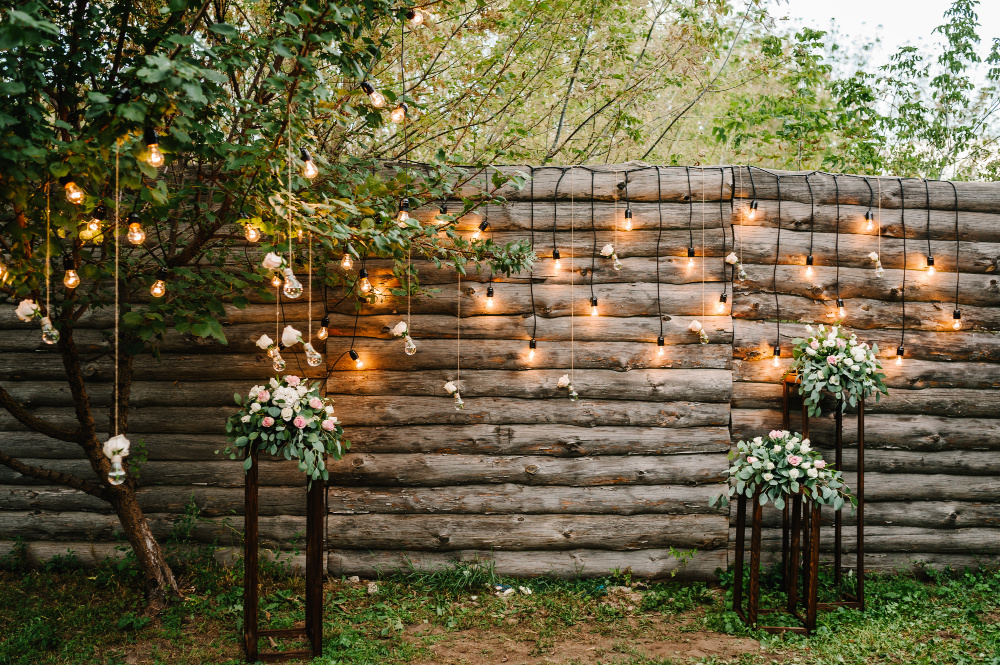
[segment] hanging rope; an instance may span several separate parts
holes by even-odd
[[[660,292],[661,288],[660,271],[660,247],[662,236],[663,227],[662,222],[662,187],[660,173],[660,167],[656,166],[657,175],[658,207],[658,234],[657,238],[655,263],[656,267],[657,297],[657,307],[659,326],[659,337],[663,337],[663,321],[661,305],[661,296]]]
[[[815,198],[813,189],[811,185],[810,176],[806,174],[805,179],[810,197],[810,225],[809,248],[808,256],[812,256],[813,254],[815,223]],[[780,203],[780,195],[779,197],[779,205]]]
[[[953,190],[955,206],[955,243],[956,241],[955,262],[956,285],[955,292],[955,309],[959,310],[959,289],[960,267],[959,263],[960,259],[960,246],[959,223],[959,211],[957,189],[953,182],[948,181]]]
[[[902,285],[900,290],[901,296],[902,313],[901,328],[900,347],[904,347],[905,331],[905,307],[906,303],[905,292],[905,288],[907,261],[906,240],[905,213],[905,198],[902,178],[896,178],[900,188],[901,219],[903,246],[903,264]]]
[[[724,176],[725,172],[724,168],[720,168],[720,198],[719,202],[720,218],[720,226],[722,233],[722,260],[721,264],[723,281],[723,297],[728,293],[728,282],[726,256],[727,254],[727,235],[726,226],[724,220],[724,191],[725,181]]]
[[[46,182],[45,190],[46,192],[46,232],[44,241],[45,247],[45,268],[44,272],[46,293],[45,312],[47,317],[51,317],[50,298],[51,266],[50,255],[51,251],[50,234],[50,184]]]
[[[594,200],[595,190],[595,173],[591,170],[590,174],[591,178],[590,189],[590,212],[593,241],[592,252],[592,261],[590,277],[590,286],[591,298],[594,298],[594,275],[596,266],[597,244],[597,238],[595,216],[595,204]]]
[[[120,149],[121,143],[119,139],[116,143],[115,181],[115,215],[113,236],[114,246],[114,312],[115,316],[114,327],[114,369],[113,392],[113,409],[114,413],[113,426],[113,436],[117,436],[119,432],[119,332],[120,307],[119,280],[120,276],[119,237],[120,191]]]
[[[575,389],[574,385],[575,377],[575,319],[574,315],[575,303],[575,210],[575,181],[573,181],[571,192],[571,244],[570,263],[571,297],[570,301],[571,321],[571,363],[570,382],[571,390]]]
[[[459,393],[461,392],[460,381],[460,368],[461,364],[460,357],[460,338],[461,328],[460,324],[461,316],[461,301],[462,297],[461,284],[461,272],[459,269],[458,274],[457,285],[458,293],[456,315],[456,387]]]
[[[835,247],[836,269],[836,290],[837,300],[840,301],[841,299],[839,288],[839,273],[840,269],[839,250],[839,239],[840,235],[839,230],[841,219],[840,203],[839,184],[838,175],[834,175],[836,206],[836,226]]]
[[[776,284],[776,275],[780,254],[781,211],[781,200],[782,200],[780,188],[781,180],[781,176],[776,176],[776,182],[777,204],[777,220],[776,251],[772,276],[772,288],[775,301],[776,335],[774,348],[780,348],[780,325],[781,321],[780,312],[780,304]]]
[[[702,297],[702,320],[706,315],[706,245],[706,223],[705,218],[706,196],[706,189],[705,172],[704,167],[701,167],[702,191],[702,224],[701,267]]]
[[[531,252],[534,257],[534,175],[535,171],[534,167],[529,166],[531,179],[530,192],[530,223],[531,245]],[[533,293],[533,271],[534,261],[531,270],[529,273],[529,290],[531,302],[533,329],[531,337],[532,341],[536,338],[537,326],[537,320],[535,304]]]

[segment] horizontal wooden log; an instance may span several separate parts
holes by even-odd
[[[226,322],[234,325],[250,323],[269,322],[273,331],[275,312],[275,302],[251,304],[242,309],[226,303],[223,304],[226,314]],[[109,309],[87,310],[74,325],[74,329],[107,330],[113,329],[114,321],[113,310]],[[20,321],[16,316],[13,308],[1,308],[0,313],[0,330],[14,329],[39,331],[38,321],[27,323]],[[282,299],[282,315],[289,321],[307,321],[308,304],[304,301],[289,302]],[[220,345],[220,344],[191,334],[188,338],[192,344]],[[314,308],[321,299],[318,295],[314,300]]]
[[[989,333],[965,331],[961,332],[949,331],[944,334],[920,331],[906,331],[906,367],[910,362],[931,361],[966,361],[976,363],[1000,363],[1000,336]],[[740,320],[735,328],[733,358],[751,360],[769,359],[773,357],[773,346],[777,333],[777,326],[774,322]],[[899,330],[857,329],[846,327],[844,332],[856,334],[860,340],[879,346],[881,358],[893,358],[899,342]],[[808,336],[804,324],[782,322],[781,327],[781,345],[790,348],[793,339]]]
[[[397,487],[373,488],[330,487],[327,492],[330,513],[361,514],[369,513],[380,514],[602,514],[628,515],[643,514],[718,514],[718,509],[708,507],[708,498],[713,488],[661,485],[647,486],[549,487],[504,484],[500,485],[473,485],[458,487],[406,488]]]
[[[835,185],[833,174],[810,175],[811,197],[804,176],[811,172],[777,171],[767,172],[754,168],[753,184],[746,168],[737,167],[733,174],[737,198],[750,199],[755,196],[763,208],[758,214],[772,214],[775,210],[770,200],[777,199],[777,176],[781,177],[781,200],[791,200],[808,204],[811,200],[818,204],[835,204],[839,198],[840,204],[869,205],[872,195],[862,176],[840,174]],[[931,181],[927,190],[922,179],[914,178],[902,178],[902,197],[897,177],[881,177],[881,190],[877,176],[869,176],[869,181],[875,193],[875,206],[880,200],[882,208],[901,208],[901,198],[907,211],[925,208],[928,190],[931,209],[954,211],[955,199],[951,185],[946,182]],[[960,211],[995,212],[997,199],[1000,195],[1000,183],[955,181]]]
[[[235,408],[225,407],[175,407],[143,407],[130,409],[128,435],[137,435],[151,433],[203,434],[224,435],[226,419],[234,412]],[[32,414],[58,426],[74,428],[78,426],[74,410],[69,408],[55,407],[44,407],[30,410]],[[5,410],[0,410],[0,432],[23,431],[28,429],[17,421]],[[108,409],[93,408],[92,412],[95,423],[108,423]]]
[[[148,462],[142,465],[139,478],[140,487],[159,485],[223,487],[240,488],[244,487],[244,474],[241,461],[223,460],[225,461],[173,462]],[[261,462],[260,485],[270,487],[305,487],[305,477],[292,462]],[[72,474],[85,479],[94,479],[94,473],[86,460],[73,459],[62,460],[23,458],[23,462],[30,465]],[[34,479],[23,476],[5,467],[0,467],[0,485],[38,485],[43,483]]]
[[[973,555],[993,555],[1000,554],[1000,530],[993,528],[941,529],[927,529],[908,527],[884,526],[873,526],[865,528],[864,541],[865,553],[921,553],[925,552],[966,554]],[[781,530],[764,530],[762,541],[762,550],[781,550]],[[856,535],[849,530],[845,530],[843,537],[843,547],[847,550],[856,550]],[[820,548],[822,552],[831,552],[833,548],[833,536],[820,540]]]
[[[722,454],[602,457],[598,458],[552,458],[541,456],[503,456],[380,454],[350,453],[339,462],[329,466],[331,485],[371,486],[403,486],[432,487],[451,485],[514,483],[528,485],[590,486],[595,485],[643,485],[680,484],[693,485],[719,482],[726,477],[727,465],[726,456]]]
[[[636,230],[615,234],[608,232],[598,233],[596,246],[588,222],[585,228],[578,218],[571,228],[568,218],[565,226],[543,238],[536,237],[534,249],[538,260],[533,267],[536,277],[549,277],[557,274],[552,257],[552,248],[558,248],[561,256],[560,270],[588,270],[588,279],[592,265],[603,272],[612,268],[612,260],[599,254],[606,244],[612,244],[619,259],[661,256],[661,265],[669,268],[669,274],[683,274],[688,264],[687,250],[693,246],[696,253],[695,267],[700,275],[702,257],[706,257],[706,274],[720,279],[723,266],[723,230],[719,228],[703,230],[698,219],[691,230]],[[497,231],[490,236],[499,245],[530,240],[530,235],[526,237],[523,231]],[[725,229],[727,252],[733,249],[732,231]],[[768,229],[759,229],[760,233],[767,234]]]
[[[637,578],[660,580],[670,579],[707,581],[716,579],[715,570],[728,567],[726,552],[722,550],[699,551],[691,560],[680,562],[669,549],[647,549],[631,552],[599,550],[523,551],[466,550],[443,552],[401,551],[371,551],[332,548],[328,553],[329,574],[335,576],[357,575],[372,578],[404,574],[414,571],[433,572],[450,569],[458,563],[490,562],[497,574],[510,577],[529,578],[544,576],[565,579],[593,578],[610,575],[618,571],[629,571]]]
[[[1000,450],[1000,420],[980,418],[953,418],[930,415],[865,414],[865,446],[894,450],[933,451],[960,450]],[[745,439],[764,434],[780,425],[782,421],[780,405],[772,409],[732,409],[733,440]],[[810,435],[817,440],[832,440],[834,431],[834,413],[826,413],[810,420]],[[844,445],[855,445],[857,440],[853,417],[847,416],[844,427]],[[801,430],[798,417],[793,413],[792,427]]]
[[[634,369],[629,371],[589,370],[584,381],[580,381],[577,389],[582,399],[596,399],[663,402],[687,399],[703,402],[729,402],[733,375],[729,369]],[[449,397],[443,386],[456,375],[452,369],[416,371],[373,371],[339,372],[332,376],[327,385],[328,394],[423,396]],[[529,372],[495,371],[467,371],[464,376],[463,398],[492,397],[511,397],[545,399],[565,398],[567,390],[557,385],[564,372],[560,369],[534,369]]]
[[[884,527],[942,529],[977,528],[1000,528],[1000,504],[926,500],[922,501],[878,502],[866,501],[864,516],[865,528],[879,526]],[[763,513],[763,522],[766,528],[780,528],[782,524],[781,511],[768,510]],[[833,524],[835,511],[825,509],[822,513],[823,533],[821,537],[826,538],[833,532],[826,528]],[[854,529],[857,523],[857,512],[845,508],[842,517],[844,526]],[[731,526],[735,526],[735,510],[730,515]]]
[[[514,550],[553,550],[598,549],[621,551],[674,547],[678,549],[714,549],[727,547],[728,518],[721,515],[468,515],[369,515],[357,516],[333,514],[328,516],[328,537],[334,547],[349,545],[354,549],[443,551],[473,549]]]
[[[345,427],[464,424],[561,424],[582,426],[695,427],[727,425],[729,421],[729,405],[696,402],[636,403],[624,405],[620,402],[601,400],[523,400],[508,398],[482,398],[465,400],[465,409],[456,410],[451,399],[424,397],[383,397],[341,395],[336,398],[337,413]]]
[[[883,373],[891,394],[893,389],[956,388],[987,390],[1000,388],[1000,363],[941,362],[914,360],[907,359],[902,365],[897,365],[893,362],[884,362]],[[773,362],[736,359],[734,363],[732,374],[734,380],[740,382],[781,383],[783,375],[787,370],[785,366],[774,367]]]
[[[181,407],[196,404],[200,406],[230,406],[234,411],[238,408],[234,400],[234,393],[247,394],[252,385],[249,381],[134,381],[130,389],[130,407]],[[73,401],[67,381],[10,381],[4,384],[9,393],[25,407],[73,406]],[[90,383],[87,393],[91,406],[109,407],[112,401],[113,385],[109,383]]]

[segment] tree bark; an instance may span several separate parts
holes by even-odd
[[[135,492],[130,483],[121,486],[120,491],[113,491],[111,502],[121,522],[125,534],[131,546],[145,577],[144,586],[147,613],[154,614],[164,610],[171,599],[180,597],[180,592],[172,571],[167,562],[163,551],[152,532],[149,524],[138,503]]]

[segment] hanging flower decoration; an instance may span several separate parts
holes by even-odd
[[[404,342],[404,350],[407,355],[415,355],[417,348],[410,335],[408,326],[405,322],[401,321],[391,330],[392,335],[399,338],[403,338]]]
[[[235,393],[234,398],[240,410],[228,419],[226,429],[230,443],[224,451],[234,460],[239,452],[245,456],[244,469],[250,469],[253,460],[246,452],[254,449],[290,460],[298,459],[298,468],[312,481],[329,477],[324,457],[328,453],[338,460],[350,445],[343,437],[343,430],[334,414],[332,403],[319,394],[321,381],[308,382],[295,375],[285,375],[282,379],[272,378],[267,386],[254,385],[245,397]]]
[[[455,405],[456,410],[461,410],[465,408],[465,404],[460,395],[457,385],[453,381],[449,381],[444,384],[444,388],[446,392],[454,397]]]
[[[885,273],[880,260],[879,254],[873,251],[867,257],[874,262],[876,266],[876,269],[875,273],[877,277],[883,277]]]
[[[102,450],[104,454],[112,463],[111,469],[108,474],[108,482],[113,485],[120,485],[125,481],[126,474],[122,464],[122,458],[129,455],[130,449],[130,441],[123,435],[117,435],[108,439],[103,445]]]
[[[843,480],[841,471],[833,469],[817,451],[812,450],[809,440],[785,430],[772,430],[767,437],[756,437],[750,441],[739,441],[729,455],[732,465],[729,470],[729,484],[727,492],[711,498],[710,505],[724,507],[732,497],[739,495],[751,498],[759,494],[759,504],[764,505],[770,499],[778,509],[784,509],[787,496],[802,493],[805,499],[831,506],[836,510],[841,509],[847,500],[856,503]]]
[[[822,393],[826,391],[843,400],[842,410],[849,404],[854,407],[860,398],[875,393],[877,402],[882,394],[889,394],[884,381],[885,375],[880,372],[882,366],[877,356],[879,347],[858,341],[855,334],[847,336],[839,326],[833,326],[828,329],[822,324],[815,330],[808,324],[805,328],[810,335],[806,338],[793,339],[793,362],[788,370],[799,374],[799,389],[811,417],[820,415],[820,401]]]
[[[731,265],[735,266],[735,270],[737,271],[737,279],[742,280],[747,280],[747,275],[738,257],[735,252],[732,252],[725,257],[725,262]]]
[[[613,261],[613,266],[616,271],[620,271],[622,269],[622,265],[618,257],[612,244],[608,243],[601,249],[601,255],[607,258],[611,258]]]
[[[706,344],[710,342],[709,338],[702,325],[701,322],[695,319],[696,320],[692,320],[688,327],[689,331],[699,334],[699,340],[701,344]]]
[[[24,299],[19,304],[15,311],[16,316],[23,322],[30,322],[36,318],[40,319],[42,326],[42,338],[45,343],[50,344],[54,344],[58,342],[59,338],[59,332],[53,325],[49,317],[43,317],[39,306],[30,299]]]
[[[568,374],[564,374],[559,379],[556,386],[561,389],[567,389],[569,393],[569,398],[572,400],[578,400],[579,396],[571,382]]]

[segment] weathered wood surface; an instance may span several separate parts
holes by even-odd
[[[1000,363],[946,362],[907,359],[900,366],[891,361],[884,359],[882,372],[891,395],[894,389],[958,388],[987,390],[1000,389]],[[732,378],[738,382],[755,382],[780,383],[787,367],[773,367],[773,362],[735,359],[733,363]]]
[[[693,559],[682,563],[667,549],[645,549],[637,551],[579,550],[495,551],[490,549],[441,552],[411,551],[370,551],[351,549],[339,549],[345,544],[334,542],[328,552],[329,572],[332,576],[355,575],[372,578],[410,572],[414,570],[432,572],[453,567],[456,562],[492,562],[495,570],[500,575],[524,578],[544,576],[566,579],[590,578],[608,575],[615,571],[630,570],[634,576],[656,580],[674,579],[681,580],[704,580],[715,579],[715,571],[728,565],[726,550],[699,551]]]
[[[708,495],[720,492],[722,487],[659,485],[643,486],[545,487],[509,483],[496,485],[449,486],[426,488],[392,487],[330,487],[327,492],[329,511],[333,513],[356,514],[506,514],[605,514],[624,515],[647,514],[720,514],[719,510],[708,506]]]
[[[904,527],[935,529],[1000,528],[1000,503],[977,503],[954,501],[927,501],[888,501],[884,502],[866,501],[865,510],[865,526]],[[776,510],[765,510],[763,516],[763,524],[769,528],[780,528],[782,523],[781,512]],[[823,533],[822,537],[826,538],[834,519],[834,511],[825,508],[822,513]],[[857,514],[848,508],[843,511],[842,519],[845,526],[854,527],[857,522]],[[731,525],[735,527],[735,511],[730,516]]]
[[[728,518],[722,515],[455,515],[385,515],[369,514],[358,516],[331,514],[328,518],[328,539],[341,547],[348,543],[355,549],[388,550],[406,543],[406,549],[439,551],[476,549],[511,550],[559,550],[590,549],[623,551],[674,547],[680,549],[714,549],[727,546]]]
[[[197,486],[242,488],[244,484],[244,474],[241,461],[224,461],[160,462],[150,461],[142,466],[139,482],[140,487],[155,485]],[[305,487],[305,477],[292,462],[261,462],[260,485],[271,487]],[[73,474],[83,478],[93,478],[93,472],[87,460],[77,459],[60,460],[23,458],[26,464]],[[5,467],[0,467],[0,485],[35,485],[38,481],[21,475]]]
[[[866,556],[870,553],[943,553],[993,555],[1000,554],[1000,530],[993,528],[930,529],[894,526],[866,526],[864,546]],[[762,550],[781,551],[781,529],[771,529],[763,531]],[[843,547],[847,550],[856,550],[856,535],[849,530],[843,532]],[[824,553],[833,551],[834,538],[830,536],[821,539],[820,548]]]
[[[372,486],[413,486],[434,487],[450,485],[514,483],[541,486],[633,485],[694,485],[720,482],[725,479],[726,459],[724,454],[674,455],[664,456],[604,456],[593,458],[551,458],[544,456],[481,456],[446,454],[372,454],[359,452],[346,455],[341,461],[329,467],[331,485]]]
[[[129,434],[164,433],[191,434],[224,434],[226,420],[235,409],[228,407],[201,407],[194,406],[185,408],[175,407],[140,407],[131,410],[129,414]],[[73,428],[78,426],[74,409],[66,407],[43,407],[31,410],[32,414],[56,425]],[[0,414],[0,432],[18,432],[27,429],[22,424],[14,419],[5,409]],[[93,408],[93,416],[96,423],[101,424],[108,422],[107,408]]]

